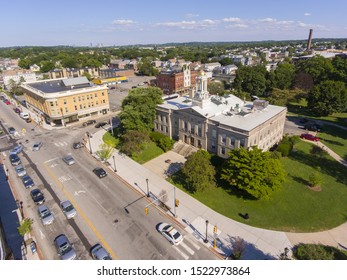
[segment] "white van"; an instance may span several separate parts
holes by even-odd
[[[29,113],[25,112],[21,112],[20,115],[21,118],[24,119],[29,119],[30,117]]]

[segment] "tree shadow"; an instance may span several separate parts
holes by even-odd
[[[308,166],[310,166],[316,169],[319,167],[320,168],[320,172],[328,175],[335,178],[337,182],[347,185],[347,168],[340,163],[335,160],[326,158],[323,161],[321,158],[310,155],[301,151],[296,151],[295,153],[290,155],[290,159],[291,158]]]
[[[233,236],[227,235],[227,238],[224,240],[217,238],[217,244],[218,248],[222,251],[226,259],[232,259],[233,253],[234,255],[233,249],[240,241],[241,240],[243,244],[242,245],[241,260],[274,260],[278,259],[274,256],[268,253],[266,253],[262,251],[254,244],[246,241],[242,238],[238,236]]]
[[[290,176],[292,179],[302,185],[308,185],[308,181],[301,177],[295,176]]]
[[[320,137],[321,140],[328,143],[339,146],[344,146],[344,144],[338,141],[334,141],[334,140],[327,139]],[[346,133],[347,135],[347,132]]]

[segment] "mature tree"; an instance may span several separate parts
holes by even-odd
[[[309,177],[308,182],[310,187],[319,187],[321,185],[322,181],[322,177],[320,173],[316,172],[312,173]]]
[[[285,106],[290,102],[299,100],[303,95],[303,91],[297,89],[293,90],[290,90],[286,89],[282,90],[277,88],[273,88],[275,89],[272,89],[270,96],[268,99],[268,101],[272,104],[280,106]]]
[[[313,79],[311,75],[303,72],[299,72],[295,75],[293,83],[293,87],[296,88],[308,91],[313,89],[314,83]]]
[[[119,117],[121,121],[122,127],[125,130],[132,130],[149,131],[154,128],[154,121],[156,114],[156,106],[162,102],[162,90],[156,87],[150,87],[146,88],[137,88],[130,91],[128,96],[123,100],[122,105],[122,111]]]
[[[289,89],[292,85],[294,77],[295,71],[295,66],[289,63],[282,63],[278,65],[277,69],[273,72],[274,74],[272,77],[272,87],[282,89]]]
[[[227,57],[224,58],[219,61],[222,66],[231,65],[233,64],[233,60],[231,58]]]
[[[347,90],[344,83],[339,81],[332,81],[328,80],[330,81],[325,81],[320,84],[315,86],[309,93],[308,98],[308,108],[315,114],[319,116],[327,116],[333,113],[344,112],[347,108]]]
[[[40,70],[41,71],[39,72],[46,73],[56,68],[55,65],[55,63],[51,61],[46,61],[42,62]]]
[[[342,81],[346,83],[347,83],[347,59],[346,59],[339,57],[335,57],[332,63],[334,67],[334,71],[332,75],[332,78],[333,80]]]
[[[138,63],[138,70],[142,75],[149,76],[154,76],[158,74],[159,73],[158,69],[155,68],[151,63],[150,59],[144,58],[139,62]]]
[[[252,147],[251,151],[244,148],[234,149],[229,152],[229,157],[226,162],[225,166],[222,170],[221,178],[227,181],[230,185],[246,192],[253,197],[257,199],[268,198],[271,193],[279,189],[285,179],[285,172],[279,160],[271,157],[269,152],[264,152],[256,147]]]
[[[199,191],[203,191],[208,188],[216,186],[215,179],[215,170],[211,162],[211,157],[209,153],[203,150],[200,150],[195,153],[189,156],[182,169],[182,172],[185,176],[188,189],[194,192]]]
[[[120,150],[126,154],[130,156],[141,151],[143,148],[145,143],[149,142],[150,140],[147,132],[140,131],[128,130],[122,137],[122,142]]]
[[[334,258],[334,254],[337,249],[333,247],[319,244],[305,244],[301,243],[294,247],[294,257],[299,260],[333,260]]]
[[[18,66],[24,69],[29,69],[30,67],[30,60],[27,58],[23,58],[25,59],[20,59],[18,63]]]
[[[317,84],[323,81],[328,80],[333,72],[334,69],[331,60],[323,57],[321,56],[316,56],[306,60],[305,60],[301,62],[297,65],[298,72],[303,72],[309,74],[312,78],[315,84]]]
[[[210,94],[215,95],[224,95],[224,84],[221,82],[211,82],[209,83],[207,88]]]
[[[244,91],[249,93],[252,95],[263,95],[266,89],[266,79],[265,77],[267,74],[265,67],[261,66],[252,67],[246,66],[239,66],[238,70],[236,72],[236,77],[234,81],[234,86],[236,90],[240,91]]]

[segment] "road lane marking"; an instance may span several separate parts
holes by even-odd
[[[51,159],[44,162],[44,164],[55,160],[59,158],[56,158],[58,157]]]
[[[67,192],[62,184],[50,169],[45,165],[44,165],[46,169],[53,179],[61,189],[63,192],[74,206],[76,210],[79,214],[85,221],[87,224],[97,237],[105,248],[111,255],[113,259],[120,259],[117,254],[113,251],[109,245],[96,228],[93,224],[84,213],[73,198],[73,196],[68,192]]]
[[[186,251],[192,255],[194,255],[195,251],[190,248],[189,246],[184,243],[184,240],[183,243],[182,241],[180,245],[186,250]]]
[[[185,254],[174,245],[172,247],[186,260],[190,257]]]
[[[185,240],[189,242],[189,244],[190,244],[197,250],[199,250],[201,248],[197,243],[196,245],[196,241],[192,240],[190,236],[186,235],[188,236],[185,236]]]

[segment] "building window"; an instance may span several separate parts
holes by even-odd
[[[95,98],[97,98],[97,93],[94,94]]]
[[[65,107],[65,112],[68,113],[68,109],[69,108]]]
[[[198,124],[198,133],[199,137],[202,137],[202,124]]]
[[[211,144],[211,149],[214,150],[215,150],[216,146],[216,145],[215,141],[212,141]]]
[[[156,130],[158,130],[158,123],[155,124]]]
[[[89,100],[89,95],[86,96],[87,100]]]
[[[169,127],[165,126],[165,132],[168,133],[168,128]]]
[[[55,100],[55,105],[58,106],[58,102],[56,101]]]
[[[224,155],[225,155],[225,147],[221,147],[221,154]]]
[[[98,105],[98,101],[96,101],[96,105]]]
[[[245,143],[245,139],[240,139],[240,147],[244,147]]]
[[[226,145],[226,134],[222,134],[221,138],[222,144]]]
[[[104,92],[102,92],[102,96],[104,96]]]
[[[54,103],[52,102],[50,102],[50,106],[54,106]]]
[[[84,104],[83,103],[83,108],[86,109],[86,105]]]
[[[85,100],[83,95],[82,97],[82,101],[84,101]]]
[[[91,93],[90,98],[93,99],[93,95]]]
[[[88,103],[88,108],[90,108],[90,103]]]
[[[66,99],[63,99],[63,102],[65,106],[67,103]]]
[[[73,101],[75,104],[76,100],[76,97],[73,97]]]
[[[233,146],[235,145],[235,138],[231,137],[230,138],[230,145]]]
[[[75,107],[75,111],[79,110],[78,109],[76,104],[74,107]]]
[[[212,138],[215,139],[216,139],[216,134],[217,136],[216,131],[214,128],[212,131]]]
[[[91,102],[91,106],[94,107],[94,102]]]
[[[104,100],[103,98],[102,103],[105,103],[105,99]]]
[[[80,102],[81,101],[81,97],[79,95],[78,97],[78,101]]]
[[[51,114],[54,115],[55,115],[55,110],[51,110]]]

